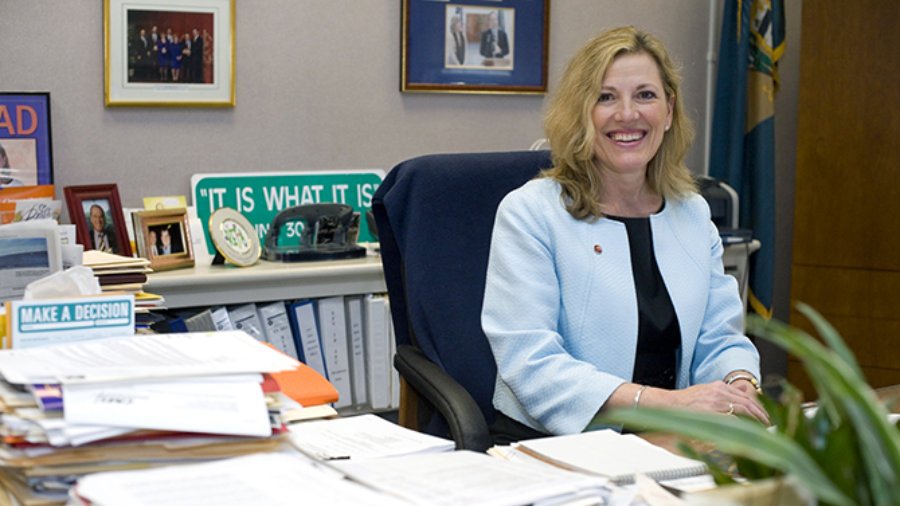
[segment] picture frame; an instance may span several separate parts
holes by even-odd
[[[135,237],[138,252],[138,256],[150,260],[150,267],[157,271],[193,267],[195,263],[188,214],[185,208],[166,209],[145,211],[138,211],[133,214]]]
[[[128,257],[132,257],[132,250],[128,235],[118,190],[116,183],[89,185],[67,186],[64,191],[67,208],[71,222],[76,225],[76,239],[87,250],[95,249]]]
[[[105,106],[233,107],[235,103],[235,0],[103,0]]]
[[[49,185],[53,183],[53,173],[50,104],[50,92],[0,92],[0,187]]]
[[[544,94],[547,89],[547,66],[550,0],[488,0],[459,2],[455,0],[437,2],[429,0],[403,0],[402,8],[401,79],[401,92],[501,94]]]

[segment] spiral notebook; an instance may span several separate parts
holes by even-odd
[[[705,474],[708,470],[703,462],[677,455],[661,447],[655,445],[633,434],[624,435],[609,429],[571,435],[555,436],[521,441],[514,445],[518,450],[539,459],[567,469],[603,476],[620,485],[633,483],[635,474],[640,473],[656,480],[669,480]]]

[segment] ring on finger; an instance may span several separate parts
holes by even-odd
[[[728,405],[729,409],[728,410],[725,414],[727,415],[731,415],[734,414],[735,411],[733,402],[729,402]]]

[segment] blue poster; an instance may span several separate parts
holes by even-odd
[[[0,92],[0,187],[45,185],[53,183],[49,93],[18,93]]]

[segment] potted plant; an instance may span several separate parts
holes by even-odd
[[[608,422],[648,430],[668,432],[708,442],[733,459],[739,474],[750,481],[786,475],[809,490],[823,505],[900,505],[900,429],[890,422],[885,406],[865,380],[854,356],[836,330],[820,314],[801,302],[796,309],[810,320],[824,344],[803,331],[774,320],[766,320],[754,315],[748,317],[747,328],[750,333],[773,342],[801,360],[818,395],[817,407],[813,413],[803,407],[800,391],[786,383],[778,398],[760,397],[774,426],[767,428],[755,421],[738,417],[680,410],[644,408],[612,411],[606,418]],[[694,452],[692,456],[706,461],[718,483],[727,483],[731,478],[715,462]]]

